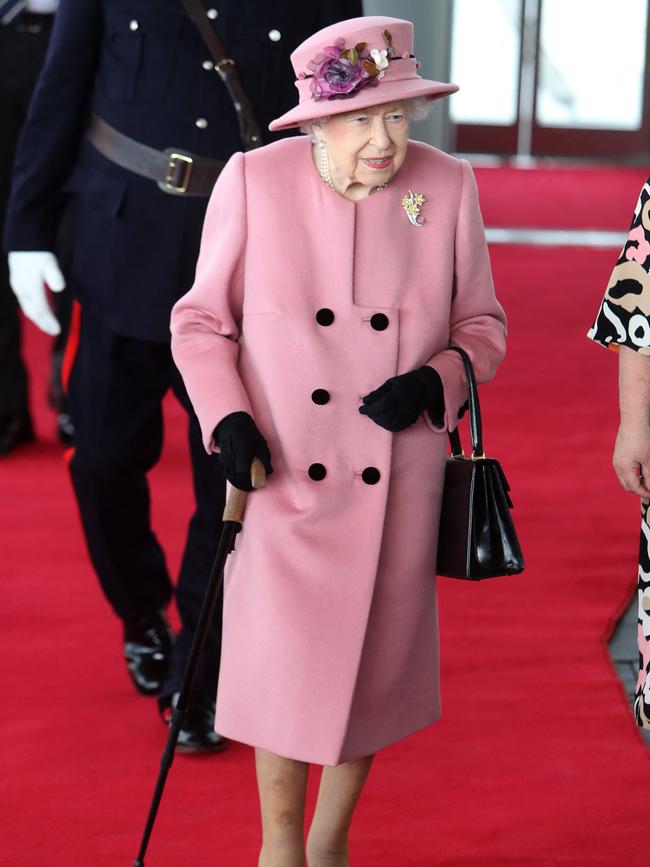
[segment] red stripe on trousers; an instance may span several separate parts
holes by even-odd
[[[76,356],[79,344],[81,312],[81,306],[79,302],[74,299],[72,307],[70,325],[63,356],[61,368],[61,378],[63,391],[67,394],[69,381],[72,369]],[[64,462],[69,465],[74,453],[74,447],[70,447],[64,451]]]

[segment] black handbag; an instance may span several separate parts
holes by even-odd
[[[513,506],[510,496],[510,488],[500,463],[495,458],[486,458],[483,449],[481,416],[477,385],[471,360],[465,351],[457,347],[450,347],[462,357],[467,377],[469,392],[469,419],[473,453],[468,457],[464,456],[458,429],[449,434],[451,453],[447,460],[440,523],[437,560],[437,574],[449,577],[474,580],[521,573],[524,568],[522,552],[510,512]]]

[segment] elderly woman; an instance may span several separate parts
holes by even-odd
[[[245,525],[226,569],[222,654],[215,726],[225,736],[255,746],[263,830],[260,867],[297,867],[304,864],[303,816],[308,763],[324,765],[318,800],[305,851],[310,867],[348,864],[347,830],[375,751],[435,722],[440,716],[438,631],[435,560],[448,431],[454,428],[467,391],[461,361],[450,345],[462,346],[471,356],[480,382],[491,378],[504,353],[505,319],[495,296],[474,179],[468,164],[409,138],[409,112],[422,101],[448,96],[457,86],[419,78],[410,21],[367,16],[328,27],[304,42],[292,55],[300,104],[271,124],[272,130],[306,126],[313,133],[232,157],[216,185],[206,217],[195,285],[172,311],[173,352],[202,425],[206,450],[219,451],[231,483],[250,490],[249,467],[255,454],[273,471],[267,487],[250,496]]]

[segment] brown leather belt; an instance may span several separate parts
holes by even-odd
[[[160,151],[127,136],[110,125],[97,115],[93,114],[86,132],[86,137],[103,156],[125,169],[155,181],[163,192],[176,195],[197,196],[209,197],[219,174],[225,165],[223,161],[215,160],[177,148],[170,148]]]

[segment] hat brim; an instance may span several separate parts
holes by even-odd
[[[303,102],[269,124],[269,130],[274,131],[296,128],[308,122],[337,114],[356,111],[378,105],[419,97],[425,97],[430,100],[440,99],[456,92],[460,88],[452,83],[446,83],[423,79],[403,80],[388,81],[381,82],[375,87],[366,87],[353,97],[317,101],[311,100]]]

